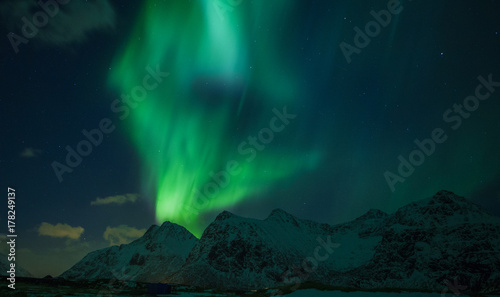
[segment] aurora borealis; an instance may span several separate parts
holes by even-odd
[[[249,48],[250,39],[247,35],[253,28],[245,28],[242,20],[245,16],[243,11],[225,14],[209,0],[195,4],[183,1],[171,2],[145,3],[136,26],[123,53],[116,59],[110,81],[126,93],[143,79],[145,65],[158,65],[172,73],[158,88],[147,92],[131,113],[129,127],[130,135],[144,163],[142,170],[143,186],[156,200],[156,218],[159,223],[168,220],[184,226],[199,237],[204,226],[197,221],[201,213],[213,211],[219,212],[242,201],[253,197],[272,185],[274,181],[286,178],[302,169],[314,168],[318,161],[318,153],[313,151],[309,157],[303,157],[304,153],[286,153],[286,145],[273,147],[274,133],[262,134],[272,117],[277,117],[270,111],[278,109],[284,113],[303,99],[296,71],[290,70],[276,51],[276,41],[272,38],[261,39],[259,49]],[[292,5],[294,1],[274,1],[272,6],[254,8],[264,12],[259,16],[263,22],[270,22],[274,14]],[[291,122],[287,119],[280,120],[279,127],[273,121],[274,132],[281,132]],[[244,140],[252,131],[261,135],[250,136],[248,145]],[[260,106],[252,109],[249,100]]]
[[[4,0],[0,5],[2,33],[0,115],[3,137],[0,141],[0,176],[4,186],[16,188],[19,263],[38,276],[57,275],[94,249],[131,242],[152,225],[168,220],[183,226],[198,237],[223,209],[245,217],[262,219],[278,207],[300,218],[332,224],[353,220],[373,208],[389,213],[406,204],[448,189],[500,215],[500,125],[497,118],[500,107],[499,73],[500,25],[497,3],[456,1],[451,4],[409,1],[249,0],[156,0],[134,1],[102,0],[73,0],[58,6],[59,10],[27,43],[19,43],[16,52],[11,45],[12,34],[23,36],[24,18],[32,22],[34,13],[45,11],[32,0]],[[420,144],[441,129],[447,137],[405,176],[399,174],[401,159],[416,161]],[[85,145],[93,150],[80,156],[80,162],[68,165],[68,146],[77,154]],[[108,125],[97,143],[88,139],[89,132],[102,127],[101,123]],[[388,185],[385,172],[400,175],[404,180]],[[357,48],[347,59],[341,45],[346,43]],[[72,170],[54,173],[54,161]],[[392,8],[390,20],[383,11]],[[0,231],[0,240],[5,239],[5,231]],[[493,83],[482,83],[480,77]]]

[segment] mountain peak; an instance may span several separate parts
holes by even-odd
[[[169,221],[165,221],[159,228],[158,230],[158,234],[163,234],[162,236],[169,237],[176,236],[174,237],[183,238],[189,238],[193,236],[185,227]]]
[[[297,218],[291,214],[290,214],[282,209],[278,208],[273,210],[270,214],[265,220],[266,221],[273,221],[286,223],[290,223],[295,226],[299,228],[299,223]]]
[[[267,219],[272,218],[284,218],[293,217],[293,215],[292,215],[280,208],[275,208],[277,209],[273,209],[270,214],[267,218]]]
[[[271,212],[271,214],[276,213],[288,214],[287,212],[280,208],[275,208],[277,209],[273,209]]]
[[[160,227],[161,230],[168,229],[176,229],[174,228],[179,227],[184,228],[181,226],[176,224],[169,221],[165,221],[165,223],[164,221]]]
[[[380,210],[376,209],[368,209],[370,210],[363,215],[358,218],[360,220],[377,219],[384,218],[388,216],[388,214]]]
[[[398,209],[391,219],[403,225],[418,226],[448,226],[465,223],[463,221],[472,222],[484,221],[487,217],[492,217],[486,210],[470,201],[449,191],[443,190],[436,193],[433,197],[416,201]]]
[[[133,275],[135,281],[148,282],[159,282],[164,280],[166,276],[179,270],[184,263],[189,253],[198,240],[188,230],[181,226],[172,222],[166,221],[161,226],[153,225],[148,230],[143,236],[130,243],[101,249],[90,253],[68,270],[59,276],[70,280],[93,279],[111,279],[115,277],[115,271],[129,271],[126,275]]]
[[[446,190],[442,190],[438,192],[432,197],[432,200],[436,201],[436,202],[448,204],[451,203],[455,203],[466,202],[466,198],[459,196],[452,192]]]
[[[143,238],[150,240],[157,237],[159,241],[160,240],[169,237],[177,237],[182,236],[180,237],[187,238],[193,235],[186,229],[184,227],[170,221],[166,221],[161,224],[161,226],[155,225],[150,226],[143,236]]]
[[[236,217],[237,217],[236,215],[226,210],[217,215],[215,221],[221,221]]]

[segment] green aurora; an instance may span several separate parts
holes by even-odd
[[[322,49],[316,67],[306,71],[293,51],[297,27],[288,22],[300,10],[299,1],[248,2],[239,0],[233,7],[224,6],[218,1],[149,1],[143,4],[130,37],[113,64],[109,84],[127,95],[148,74],[147,67],[170,73],[156,89],[149,91],[145,100],[137,104],[121,127],[125,130],[135,147],[142,166],[141,176],[144,196],[153,197],[158,224],[166,220],[185,226],[197,237],[219,211],[256,203],[268,194],[286,187],[285,195],[297,197],[346,197],[339,206],[325,204],[326,209],[345,207],[356,212],[361,203],[389,211],[423,197],[429,197],[444,188],[468,197],[494,184],[500,169],[482,158],[475,145],[481,143],[485,152],[493,152],[498,144],[485,134],[477,134],[484,128],[481,119],[494,119],[493,100],[483,102],[478,111],[455,132],[442,119],[442,113],[456,102],[462,102],[475,86],[468,87],[451,97],[443,92],[413,86],[411,82],[440,71],[437,63],[423,73],[418,67],[401,77],[406,57],[397,55],[378,61],[381,70],[361,71],[352,65],[349,72],[335,65],[335,60],[326,53],[338,54],[337,46],[343,35],[352,36],[352,23],[338,24],[338,18],[323,20],[322,28],[331,28],[332,40],[325,40],[323,31],[311,32],[309,48]],[[396,191],[391,192],[384,176],[385,171],[397,172],[399,154],[406,158],[416,148],[413,140],[429,138],[432,130],[438,127],[444,129],[449,138],[409,177],[395,185]],[[248,139],[269,126],[275,110],[282,111],[286,106],[287,112],[298,115],[262,149],[250,145]],[[218,174],[233,160],[238,162],[237,174],[230,176],[229,182]],[[359,97],[362,88],[380,83],[381,94],[373,93],[370,98]],[[424,103],[410,98],[408,94],[419,91],[419,96],[446,99]],[[326,70],[333,75],[330,81],[307,82]],[[331,84],[336,88],[331,95],[314,88],[321,84]],[[370,61],[378,46],[373,46],[357,58]],[[396,107],[402,102],[408,105],[407,110],[419,110],[409,117]],[[488,67],[466,77],[489,74]],[[333,117],[320,116],[320,109],[329,110]],[[402,88],[395,89],[393,85],[412,86],[411,92]],[[428,121],[422,122],[420,115],[430,111]],[[490,123],[491,135],[496,135],[498,128]],[[293,182],[301,174],[301,184]]]
[[[276,110],[296,114],[294,109],[304,97],[296,70],[292,69],[276,49],[276,37],[259,32],[259,47],[251,47],[252,33],[257,27],[245,27],[245,9],[253,9],[250,14],[258,16],[258,22],[273,23],[273,15],[285,11],[294,5],[294,1],[280,0],[264,6],[261,2],[248,6],[223,7],[212,1],[197,1],[145,2],[129,41],[122,53],[115,61],[110,78],[110,84],[127,94],[144,79],[147,66],[169,73],[156,89],[149,91],[146,98],[130,111],[130,116],[125,123],[125,128],[136,148],[143,166],[142,174],[144,190],[155,198],[156,218],[159,223],[167,220],[180,224],[197,236],[201,235],[204,225],[199,218],[205,213],[222,210],[248,199],[257,199],[258,194],[272,187],[274,182],[290,177],[303,169],[312,169],[318,164],[321,154],[317,151],[290,151],[287,147],[296,142],[294,120],[281,132],[269,137],[269,143],[251,147],[247,138],[269,127]],[[220,173],[226,166],[233,166],[232,175]]]

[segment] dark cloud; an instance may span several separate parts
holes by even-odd
[[[73,43],[79,43],[85,41],[90,33],[95,31],[110,30],[114,28],[115,20],[115,11],[108,0],[90,1],[79,0],[61,1],[69,3],[62,4],[55,0],[39,1],[45,6],[39,5],[36,1],[28,0],[9,0],[0,3],[0,12],[4,25],[13,33],[19,36],[35,40],[48,45],[63,46]],[[27,23],[35,25],[35,29],[30,37],[26,36],[23,27],[28,28]]]

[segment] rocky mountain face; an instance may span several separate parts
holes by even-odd
[[[466,290],[490,292],[500,289],[500,219],[491,215],[480,207],[450,192],[442,191],[434,196],[402,207],[393,214],[387,214],[378,210],[372,210],[355,220],[334,226],[299,219],[279,209],[275,210],[264,220],[243,218],[225,211],[218,215],[214,222],[208,226],[199,241],[183,228],[172,223],[151,227],[144,237],[129,244],[93,252],[61,276],[68,278],[110,278],[112,269],[126,269],[128,274],[136,275],[136,280],[173,282],[205,287],[248,289],[277,287],[286,284],[296,284],[306,281],[314,281],[337,286],[361,288],[385,288],[390,287],[441,290],[447,290],[454,285]]]
[[[60,276],[66,279],[76,280],[93,279],[114,279],[147,282],[159,282],[164,281],[167,276],[179,270],[184,263],[189,253],[198,240],[198,239],[183,227],[173,223],[166,222],[159,226],[151,226],[147,232],[140,238],[128,244],[101,249],[90,253],[79,262]]]
[[[377,229],[377,225],[382,221],[378,217],[367,214],[366,218],[337,227],[299,219],[277,208],[264,221],[239,217],[228,212],[221,213],[212,224],[207,227],[198,243],[193,249],[181,270],[172,277],[172,281],[191,284],[202,287],[217,287],[250,289],[272,287],[283,284],[283,281],[299,277],[303,261],[305,267],[316,270],[321,274],[325,274],[334,266],[340,271],[346,271],[368,263],[374,254],[375,248],[382,238],[375,233],[360,238],[349,229],[353,228],[365,230],[371,228]]]
[[[450,192],[441,191],[433,197],[410,204],[401,208],[385,220],[380,244],[376,248],[374,256],[367,265],[349,272],[342,281],[345,285],[372,288],[392,287],[415,288],[427,288],[437,290],[448,290],[447,283],[456,284],[476,292],[492,292],[500,288],[500,220],[478,206]]]

